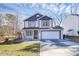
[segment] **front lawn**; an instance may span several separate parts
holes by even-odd
[[[10,43],[2,44],[0,44],[0,55],[11,56],[33,56],[41,54],[40,53],[40,43],[37,41],[27,41],[29,42],[24,42],[12,43],[8,44]]]

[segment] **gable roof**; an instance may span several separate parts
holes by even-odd
[[[39,18],[43,16],[44,15],[42,15],[38,13],[36,13],[36,14],[32,16],[27,19],[23,20],[26,21],[35,21]]]
[[[45,16],[39,13],[36,13],[36,14],[24,20],[25,21],[36,21],[37,19],[40,20],[49,20],[53,19],[47,16]]]
[[[42,17],[38,20],[51,20],[53,19],[47,16],[43,16],[45,17]]]

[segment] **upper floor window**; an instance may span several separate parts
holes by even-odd
[[[29,21],[28,24],[29,27],[35,27],[36,26],[36,22],[34,21]]]
[[[49,20],[42,20],[42,26],[48,27],[50,23],[49,24]]]

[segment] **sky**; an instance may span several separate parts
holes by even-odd
[[[9,13],[18,14],[19,18],[20,18],[20,22],[22,25],[20,26],[23,26],[23,20],[26,19],[36,13],[41,13],[41,14],[49,16],[53,18],[54,16],[55,20],[56,21],[58,20],[56,19],[61,19],[62,18],[64,21],[65,17],[67,17],[70,13],[71,15],[71,10],[72,8],[72,13],[76,13],[79,14],[79,9],[78,11],[79,7],[79,3],[72,4],[70,3],[0,3],[0,11],[1,15],[3,13]],[[62,16],[63,17],[61,17],[61,16]]]

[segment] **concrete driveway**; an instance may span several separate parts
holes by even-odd
[[[39,43],[41,43],[40,48],[40,56],[79,56],[79,44],[78,43],[65,40],[60,40],[54,39],[56,40],[43,40]]]

